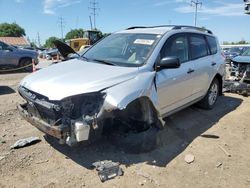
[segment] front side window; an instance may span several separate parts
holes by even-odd
[[[145,63],[154,48],[161,37],[161,35],[151,34],[129,33],[118,33],[109,36],[105,38],[101,41],[92,47],[85,53],[84,53],[83,57],[90,60],[94,60],[110,62],[113,64],[120,66],[140,66]]]
[[[165,46],[163,48],[161,52],[161,58],[168,57],[175,57],[179,58],[180,62],[182,63],[188,61],[189,58],[188,53],[189,55],[188,48],[188,40],[186,36],[175,36],[177,37],[170,38],[167,42]]]
[[[215,38],[210,36],[206,36],[208,43],[210,48],[211,54],[216,54],[217,52],[217,43]]]
[[[1,42],[0,43],[0,50],[5,50],[9,47],[7,45]]]
[[[197,59],[208,55],[208,51],[207,46],[205,39],[202,35],[193,35],[190,37],[190,41],[191,57],[193,59]]]

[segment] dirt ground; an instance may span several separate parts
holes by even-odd
[[[206,111],[195,107],[191,107],[180,112],[168,118],[166,127],[160,134],[161,144],[158,148],[151,152],[142,154],[127,154],[104,139],[97,143],[89,146],[82,146],[75,148],[59,145],[55,140],[46,138],[42,133],[21,118],[18,114],[16,108],[16,104],[22,101],[17,92],[18,83],[27,74],[23,73],[13,74],[0,74],[0,187],[102,187],[110,188],[121,187],[200,187],[240,187],[238,188],[250,187],[250,99],[234,94],[226,94],[220,98],[215,109],[211,111]],[[91,164],[100,160],[111,160],[115,162],[119,162],[124,171],[124,175],[103,183],[101,183],[96,170],[92,169]],[[36,136],[40,137],[42,141],[34,145],[20,149],[12,150],[9,147],[19,139],[32,136]],[[184,159],[187,154],[191,154],[195,156],[195,160],[192,164],[187,164]],[[231,156],[230,158],[223,150],[229,153]]]

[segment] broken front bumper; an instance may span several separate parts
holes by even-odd
[[[28,112],[25,108],[26,104],[22,104],[24,105],[18,105],[17,108],[20,114],[24,119],[37,128],[41,131],[56,138],[65,140],[68,132],[70,131],[68,127],[63,128],[59,126],[52,126],[44,121],[28,113]]]

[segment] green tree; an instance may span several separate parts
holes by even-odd
[[[25,32],[25,30],[17,24],[15,23],[10,24],[8,23],[3,23],[1,24],[0,25],[0,37],[21,37],[26,35]]]
[[[79,38],[83,37],[84,33],[84,30],[82,29],[72,29],[66,34],[65,39],[66,40],[77,38]]]
[[[48,48],[52,48],[55,47],[53,43],[55,40],[60,40],[56,37],[52,36],[53,37],[49,37],[46,41],[44,47]]]

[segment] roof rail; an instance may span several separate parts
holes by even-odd
[[[125,30],[139,29],[148,28],[149,28],[151,27],[141,26],[132,26],[134,27],[130,27]]]
[[[200,31],[204,31],[210,34],[213,34],[212,31],[205,28],[203,28],[192,26],[181,25],[177,25],[172,28],[174,29],[180,29],[184,28],[189,29],[187,28],[199,30]]]
[[[126,30],[139,29],[147,28],[151,28],[166,27],[172,27],[172,29],[185,29],[183,28],[190,29],[195,29],[197,30],[206,32],[210,34],[213,34],[212,31],[205,28],[195,27],[195,26],[179,25],[160,25],[158,26],[136,26],[127,28]]]

